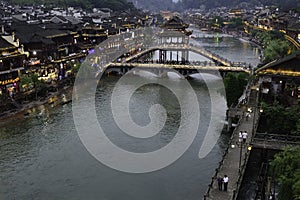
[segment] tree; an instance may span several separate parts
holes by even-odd
[[[21,83],[22,87],[25,86],[28,88],[33,88],[35,93],[35,99],[37,100],[40,93],[41,96],[45,96],[47,92],[47,86],[45,82],[38,79],[38,75],[37,74],[33,74],[27,75],[28,74],[24,74],[22,75],[21,76]]]
[[[266,48],[265,47],[264,54],[264,62],[270,62],[274,60],[282,58],[288,55],[290,51],[289,52],[290,48],[287,42],[283,40],[271,40]]]
[[[285,39],[284,35],[282,32],[278,31],[272,31],[268,32],[259,32],[254,34],[258,37],[261,44],[264,49],[264,60],[263,60],[265,63],[270,62],[277,59],[280,59],[292,53],[294,50]]]
[[[275,134],[287,134],[300,135],[300,108],[297,106],[289,107],[285,107],[281,105],[278,104],[270,105],[264,103],[260,104],[262,105],[263,112],[260,119],[260,124],[264,124],[263,125],[259,127],[259,131],[262,132],[267,132]]]
[[[229,28],[234,28],[238,30],[242,30],[243,28],[243,23],[242,18],[238,17],[239,18],[234,18],[230,19],[229,23],[230,21]]]
[[[229,107],[238,103],[238,100],[243,93],[244,89],[248,82],[248,75],[245,73],[235,73],[231,72],[227,74],[224,80],[225,89],[226,93],[227,105]]]
[[[274,159],[271,163],[271,167],[272,173],[273,173],[276,180],[280,182],[279,200],[286,200],[299,199],[300,195],[300,149],[287,148],[282,152],[276,154]]]

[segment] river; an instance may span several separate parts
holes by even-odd
[[[155,200],[192,200],[202,198],[220,160],[228,140],[228,134],[223,133],[211,152],[203,159],[198,159],[198,153],[209,123],[208,108],[201,106],[201,119],[196,138],[188,150],[177,160],[172,164],[157,171],[137,174],[123,172],[110,168],[96,160],[87,150],[82,143],[78,135],[74,124],[72,112],[72,103],[54,107],[48,106],[37,109],[35,113],[25,118],[19,117],[0,121],[0,199],[32,200],[37,199],[50,200],[54,199],[91,200]],[[164,127],[157,136],[149,138],[144,141],[133,139],[126,135],[122,135],[120,129],[114,121],[110,110],[111,94],[120,77],[106,77],[101,80],[96,93],[96,109],[98,118],[103,128],[109,135],[110,140],[122,147],[131,151],[142,152],[158,149],[168,144],[174,138],[180,122],[180,106],[173,94],[166,88],[156,84],[150,84],[142,87],[135,92],[130,101],[130,107],[132,111],[132,118],[137,124],[146,125],[149,120],[148,111],[151,105],[158,103],[165,107],[168,117]],[[233,61],[251,63],[254,67],[258,62],[259,53],[257,48],[248,43],[237,39],[224,37],[217,43],[215,39],[204,39],[199,41],[203,47]],[[201,103],[210,103],[207,92],[207,88],[202,80],[195,79],[189,81]],[[171,80],[176,84],[183,80]],[[181,91],[182,95],[186,91]]]

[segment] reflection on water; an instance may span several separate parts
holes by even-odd
[[[92,158],[81,144],[72,121],[71,104],[67,104],[50,109],[46,109],[17,122],[11,121],[1,123],[0,134],[1,140],[0,144],[1,150],[0,154],[1,158],[0,170],[1,186],[0,194],[7,199],[121,199],[171,199],[197,199],[204,194],[208,181],[222,154],[222,140],[205,159],[199,160],[197,156],[203,137],[203,133],[207,128],[208,120],[203,120],[198,131],[198,135],[192,146],[184,156],[172,165],[160,171],[147,174],[135,175],[118,172],[104,166]],[[172,140],[180,119],[180,111],[178,103],[170,91],[158,85],[147,85],[137,90],[130,103],[133,120],[141,124],[148,122],[147,109],[154,103],[162,103],[168,112],[168,119],[164,128],[158,136],[142,142],[134,140],[121,134],[119,129],[113,121],[109,111],[110,101],[110,94],[117,80],[111,77],[102,82],[96,96],[97,102],[97,113],[101,117],[104,128],[112,141],[122,147],[135,151],[147,151],[160,148]],[[202,102],[207,100],[207,92],[202,82],[193,81],[192,84],[198,96]],[[207,112],[203,110],[203,119],[208,119]]]
[[[193,34],[201,38],[194,41],[192,39],[191,43],[196,43],[200,46],[208,50],[221,56],[222,57],[234,62],[245,62],[255,67],[259,64],[260,49],[255,45],[249,42],[242,39],[234,38],[233,36],[225,34],[221,34],[211,33],[199,31],[197,29],[193,29]],[[215,37],[219,37],[218,41]]]
[[[207,106],[201,106],[201,120],[196,139],[186,153],[178,161],[166,168],[153,173],[141,174],[126,174],[111,169],[101,164],[92,157],[81,143],[74,127],[71,104],[66,103],[55,106],[52,103],[33,109],[31,114],[26,117],[11,118],[5,121],[0,121],[0,199],[20,199],[24,200],[43,199],[65,199],[80,200],[84,199],[111,200],[132,200],[136,199],[151,200],[156,199],[167,200],[186,199],[190,200],[202,198],[220,159],[228,139],[227,134],[222,135],[218,143],[207,157],[201,160],[198,159],[198,153],[206,130],[209,123],[209,114]],[[137,123],[143,125],[149,121],[148,110],[153,103],[159,103],[165,106],[168,113],[168,119],[164,128],[157,136],[142,142],[133,140],[122,133],[114,122],[110,110],[110,95],[118,78],[111,77],[101,81],[96,96],[96,104],[97,114],[109,138],[118,145],[133,151],[142,152],[160,148],[172,140],[180,119],[180,111],[178,103],[170,91],[157,85],[147,85],[137,90],[130,101],[130,108],[133,120]],[[210,42],[202,44],[213,51],[222,52],[221,56],[228,55],[235,59],[248,59],[254,61],[253,48],[246,45],[245,47],[232,38],[224,38],[218,47],[213,46]],[[199,101],[208,103],[209,97],[205,83],[195,80],[190,82],[196,93]]]

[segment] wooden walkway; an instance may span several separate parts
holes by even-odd
[[[248,159],[250,151],[248,148],[251,143],[253,132],[253,130],[256,130],[257,122],[259,117],[258,114],[258,110],[256,106],[257,98],[257,92],[255,87],[251,88],[250,96],[247,107],[248,106],[253,108],[250,118],[246,119],[245,117],[242,117],[239,122],[233,133],[229,144],[227,149],[224,154],[219,166],[216,170],[216,174],[212,177],[212,181],[209,185],[207,192],[204,196],[204,200],[233,200],[237,198],[238,191],[241,183]],[[217,180],[216,180],[218,176],[224,177],[225,174],[229,177],[228,190],[227,192],[223,191],[219,191],[218,186]],[[245,145],[240,145],[239,138],[239,131],[248,131],[248,137]]]

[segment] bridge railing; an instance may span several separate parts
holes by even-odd
[[[262,142],[266,144],[268,143],[277,144],[283,144],[290,145],[288,144],[295,145],[300,145],[300,136],[290,135],[277,134],[263,133],[256,133],[254,138],[253,139],[253,144],[260,142]]]
[[[152,51],[153,51],[170,47],[171,48],[185,48],[192,51],[197,52],[215,61],[215,62],[223,64],[224,66],[231,67],[241,67],[245,69],[246,70],[248,70],[247,65],[246,63],[238,62],[232,62],[229,60],[220,56],[217,54],[205,49],[201,47],[195,46],[191,44],[190,45],[184,44],[182,44],[182,46],[175,45],[165,44],[164,45],[160,45],[151,47],[147,49],[142,48],[138,51],[137,51],[135,55],[131,55],[131,56],[120,59],[116,62],[127,63],[125,62],[146,63],[150,63],[171,64],[177,64],[186,65],[188,64],[198,66],[218,66],[212,62],[194,61],[161,61],[149,59],[149,58],[142,61],[138,61],[138,58]]]
[[[137,61],[133,63],[149,64],[153,63],[154,64],[166,64],[183,65],[187,65],[204,66],[215,66],[217,65],[213,62],[207,61],[174,61],[176,60],[168,61],[170,60],[162,61],[164,60],[160,61],[158,59],[154,60],[152,60],[146,59],[148,60],[138,61]]]
[[[231,66],[236,67],[245,67],[245,68],[249,66],[249,64],[248,66],[246,62],[231,62]]]

